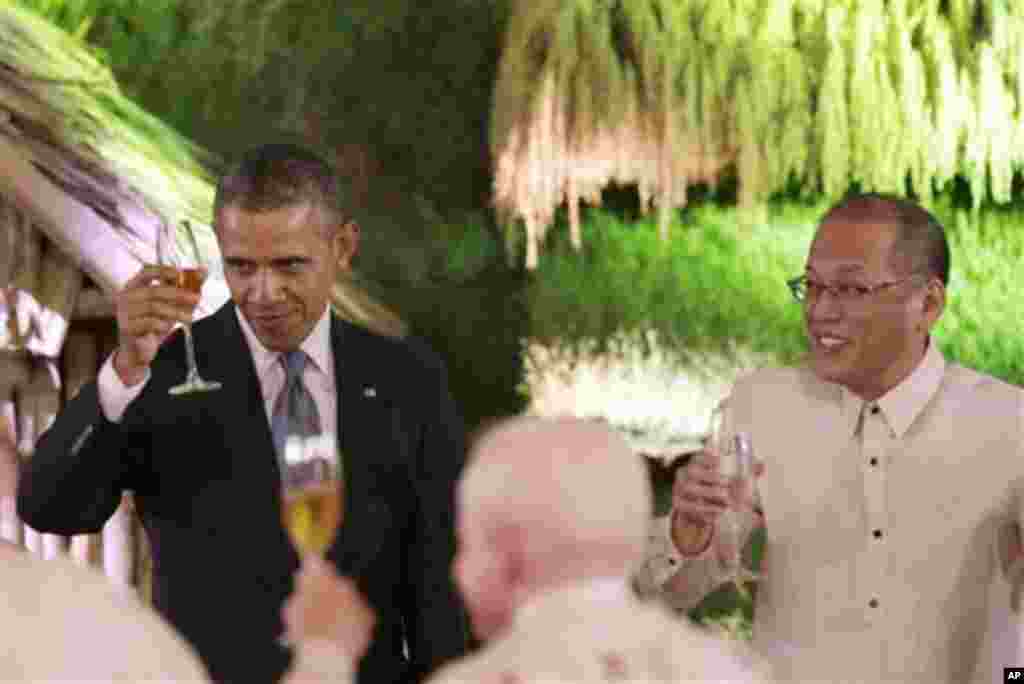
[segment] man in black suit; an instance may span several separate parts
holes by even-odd
[[[352,576],[378,617],[373,639],[358,673],[361,683],[414,682],[466,648],[468,632],[464,612],[447,572],[454,552],[453,496],[464,455],[463,425],[448,390],[443,364],[421,344],[378,336],[333,316],[328,299],[339,272],[348,269],[358,246],[358,229],[345,215],[333,170],[312,153],[292,145],[265,145],[250,152],[219,182],[214,206],[215,228],[232,301],[193,327],[199,374],[223,385],[219,391],[171,397],[167,390],[185,378],[185,345],[181,333],[171,334],[172,324],[189,320],[199,298],[173,286],[174,273],[165,267],[145,266],[116,298],[120,345],[94,381],[69,402],[37,446],[34,458],[23,470],[18,495],[18,513],[34,529],[66,535],[98,532],[118,506],[123,491],[131,490],[154,553],[154,605],[192,643],[216,681],[273,682],[288,668],[289,653],[281,644],[280,610],[301,561],[281,524],[279,472],[271,425],[288,373],[281,354],[301,349],[306,362],[300,378],[317,407],[324,431],[337,434],[344,477],[344,524],[326,555],[341,574]]]

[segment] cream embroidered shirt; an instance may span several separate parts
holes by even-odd
[[[1002,557],[1000,539],[1012,524],[1021,522],[1023,392],[1015,387],[946,361],[933,343],[911,376],[876,402],[866,403],[841,386],[821,381],[806,368],[758,370],[737,383],[728,401],[728,424],[751,434],[755,456],[767,466],[758,486],[766,523],[767,541],[755,609],[754,642],[772,663],[777,678],[794,681],[920,682],[967,682],[978,672],[990,614],[993,581],[1019,581],[1021,563],[1011,568]],[[719,566],[705,554],[693,560],[677,558],[686,583],[700,593],[720,583]],[[1020,644],[1020,621],[1013,621],[1011,639]],[[664,589],[673,584],[663,570],[657,578]],[[676,602],[691,607],[699,597],[683,596]],[[1009,607],[1012,599],[1007,591],[995,595]],[[662,543],[659,557],[668,558]]]

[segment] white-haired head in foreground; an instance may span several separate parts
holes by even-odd
[[[486,639],[507,626],[518,605],[538,592],[591,578],[627,576],[642,554],[651,507],[650,487],[641,458],[633,453],[621,436],[603,425],[571,418],[549,419],[522,417],[499,422],[478,439],[459,484],[457,505],[459,548],[453,571],[479,637]]]

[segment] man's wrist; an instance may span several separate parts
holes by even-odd
[[[301,640],[296,646],[294,668],[300,673],[328,681],[345,681],[352,677],[355,670],[356,661],[342,644],[320,637]]]
[[[126,388],[135,386],[145,380],[148,368],[135,366],[124,361],[124,355],[120,349],[115,350],[112,362],[113,368],[119,379]]]

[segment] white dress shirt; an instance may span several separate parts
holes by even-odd
[[[322,432],[327,435],[337,435],[337,391],[335,379],[335,361],[330,339],[330,309],[328,305],[310,333],[300,346],[309,358],[303,373],[303,382],[315,401],[320,417]],[[268,424],[272,419],[274,404],[284,385],[287,373],[281,362],[281,353],[268,350],[259,340],[238,308],[235,312],[248,345],[262,392]],[[131,387],[124,386],[114,368],[112,353],[102,367],[98,378],[99,398],[104,415],[111,422],[119,422],[128,406],[142,391],[150,377],[148,370],[143,381]]]

